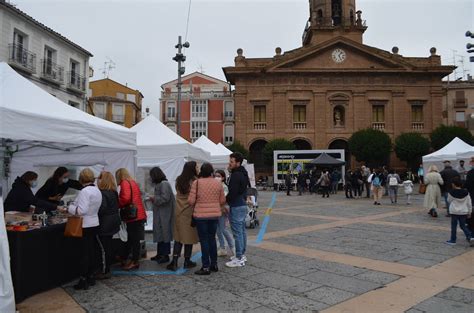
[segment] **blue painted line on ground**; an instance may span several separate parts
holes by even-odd
[[[271,210],[274,206],[276,202],[277,193],[275,192],[273,192],[272,199],[266,213],[262,224],[259,232],[257,236],[257,238],[255,242],[256,244],[260,244],[263,241],[265,233],[266,233],[267,227],[270,220],[270,214]]]
[[[199,252],[197,253],[191,257],[191,261],[195,262],[199,261],[202,255],[202,254],[203,253]]]

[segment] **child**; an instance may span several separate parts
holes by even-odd
[[[451,238],[446,243],[449,245],[456,245],[456,233],[458,221],[465,235],[468,242],[470,243],[471,247],[474,247],[474,238],[472,238],[471,233],[467,227],[466,223],[467,219],[472,213],[472,207],[471,198],[467,190],[462,188],[462,182],[459,176],[452,179],[452,190],[448,193],[449,213],[451,216]]]
[[[411,181],[408,177],[402,184],[404,188],[404,192],[406,196],[406,204],[409,205],[411,204],[411,196],[413,192],[413,188],[414,186],[412,180]]]

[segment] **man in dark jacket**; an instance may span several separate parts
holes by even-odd
[[[292,182],[291,176],[289,173],[285,175],[285,185],[287,192],[287,196],[291,196]]]
[[[465,187],[468,191],[470,195],[472,201],[473,207],[474,205],[474,157],[472,157],[470,163],[471,169],[467,172],[465,184]],[[468,220],[467,222],[469,229],[470,227],[471,232],[474,232],[474,214],[471,214],[471,216]]]
[[[298,175],[297,180],[298,191],[300,196],[301,196],[305,189],[306,183],[306,175],[302,172],[301,171]]]
[[[230,214],[229,218],[231,227],[235,241],[236,255],[231,261],[226,263],[226,267],[244,267],[247,260],[245,255],[247,243],[247,238],[246,234],[245,221],[247,214],[247,207],[246,203],[247,193],[247,189],[250,185],[248,174],[246,170],[242,165],[243,157],[241,153],[235,152],[230,155],[229,167],[230,177],[228,186],[229,192],[227,196],[227,202],[230,208]]]
[[[449,216],[449,208],[448,195],[449,193],[452,189],[452,182],[455,177],[460,177],[459,173],[455,170],[452,167],[450,161],[445,161],[444,164],[444,169],[440,172],[441,176],[443,179],[444,183],[441,187],[441,191],[445,201],[448,212],[447,216]]]

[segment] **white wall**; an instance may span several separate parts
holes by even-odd
[[[9,50],[8,45],[13,43],[14,28],[28,35],[27,43],[24,47],[31,52],[36,54],[36,73],[31,75],[25,75],[39,86],[66,103],[72,101],[80,104],[82,110],[85,110],[85,99],[87,92],[89,77],[89,56],[85,53],[69,44],[40,27],[30,22],[26,19],[0,6],[0,61],[8,62],[9,56]],[[64,82],[59,86],[40,79],[41,71],[41,61],[44,57],[44,50],[46,45],[51,48],[57,51],[56,63],[64,68]],[[80,73],[86,80],[86,90],[84,94],[77,94],[66,89],[67,83],[67,74],[70,70],[70,62],[71,58],[80,64]],[[60,33],[62,30],[54,30]]]

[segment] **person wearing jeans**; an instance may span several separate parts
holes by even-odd
[[[464,233],[468,242],[469,242],[471,246],[474,246],[474,238],[472,238],[472,234],[466,225],[467,219],[472,213],[472,203],[471,198],[467,189],[462,189],[462,182],[460,177],[455,177],[452,181],[452,188],[448,196],[448,200],[450,204],[449,208],[449,212],[451,216],[451,238],[446,243],[450,245],[455,245],[457,238],[456,239],[457,224],[459,223],[460,227]]]
[[[193,216],[195,221],[201,247],[202,257],[202,268],[194,273],[197,275],[210,275],[210,272],[218,272],[217,258],[216,232],[219,218],[222,214],[221,210],[221,206],[225,204],[226,200],[221,182],[212,177],[214,170],[211,164],[205,162],[201,167],[200,178],[193,182],[188,199],[190,206],[194,206],[194,211]]]
[[[227,202],[230,207],[230,222],[235,241],[236,255],[231,261],[226,263],[226,267],[244,267],[247,260],[245,256],[247,241],[245,224],[245,220],[247,213],[246,199],[247,195],[247,187],[250,185],[247,170],[242,166],[243,158],[241,153],[236,152],[230,155],[229,166],[229,170],[231,174],[229,182],[229,192],[227,196]]]
[[[225,256],[230,257],[234,256],[234,242],[231,234],[226,224],[229,220],[229,210],[227,205],[222,206],[222,215],[219,219],[217,230],[217,236],[219,241],[219,245],[218,256]],[[216,180],[222,183],[223,189],[226,197],[229,191],[227,186],[225,182],[226,182],[226,173],[222,170],[216,170],[214,175]],[[226,247],[226,241],[227,243],[227,250]]]

